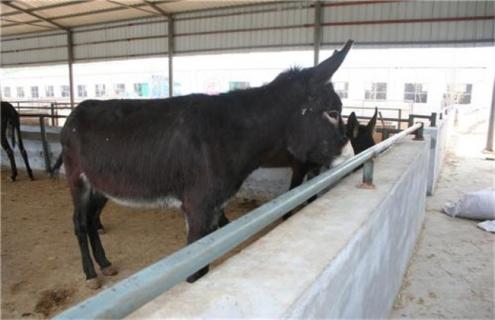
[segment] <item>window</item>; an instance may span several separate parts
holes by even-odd
[[[3,96],[7,98],[11,97],[11,88],[9,87],[4,87],[3,90]]]
[[[233,90],[242,89],[250,88],[250,86],[249,82],[239,81],[230,81],[229,84],[229,90]]]
[[[368,100],[386,100],[387,96],[387,83],[381,82],[378,82],[374,83],[370,83],[366,84],[365,89],[365,99]]]
[[[426,86],[425,84],[417,83],[405,83],[404,90],[404,101],[406,102],[423,103],[427,103],[427,96],[428,94],[426,90]]]
[[[125,84],[120,83],[122,84],[117,84],[115,85],[114,90],[116,95],[121,97],[125,96]]]
[[[25,97],[24,88],[22,87],[17,87],[16,89],[17,93],[17,97],[19,98],[23,98]]]
[[[341,99],[347,99],[348,97],[348,82],[336,82],[332,85],[334,85],[334,89]]]
[[[148,96],[149,92],[149,88],[148,83],[135,83],[134,86],[134,92],[136,95],[141,97]]]
[[[48,97],[54,97],[54,86],[46,86],[45,89],[45,96]]]
[[[106,92],[106,88],[105,84],[96,84],[95,87],[95,95],[96,97],[100,97],[105,96]]]
[[[87,97],[87,93],[86,86],[84,85],[79,85],[77,86],[78,92],[78,97]]]
[[[70,95],[70,89],[68,85],[62,85],[61,88],[61,96],[64,97],[69,97]]]
[[[33,86],[32,88],[31,86],[31,97],[34,98],[39,98],[39,91],[37,86]]]
[[[470,104],[471,102],[472,88],[472,84],[450,84],[447,89],[450,102],[452,103],[459,104]]]

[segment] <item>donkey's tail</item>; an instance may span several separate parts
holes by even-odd
[[[52,178],[56,175],[57,175],[60,168],[63,163],[62,152],[58,157],[55,163],[50,170],[50,174]]]

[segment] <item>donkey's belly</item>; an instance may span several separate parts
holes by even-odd
[[[143,208],[180,208],[182,204],[180,200],[172,196],[167,196],[163,197],[146,199],[138,198],[129,198],[115,197],[111,195],[103,193],[106,197],[120,205],[128,207]]]
[[[80,176],[86,185],[88,191],[92,190],[100,193],[111,200],[121,205],[129,207],[148,208],[168,208],[172,207],[181,208],[182,203],[176,196],[164,190],[152,190],[143,185],[124,183],[110,183],[104,179],[100,179],[86,176],[83,172]]]

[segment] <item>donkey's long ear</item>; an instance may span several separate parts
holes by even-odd
[[[378,113],[378,109],[376,108],[375,107],[375,112],[373,117],[370,120],[367,125],[367,129],[370,131],[373,131],[375,127]]]
[[[332,56],[328,58],[316,66],[314,68],[313,74],[311,80],[312,84],[318,84],[327,82],[332,76],[342,63],[353,44],[353,40],[348,40],[345,45],[341,50],[335,50]]]
[[[357,138],[359,131],[359,123],[356,116],[354,112],[352,112],[349,116],[347,123],[347,134],[348,138],[353,138],[353,139]]]

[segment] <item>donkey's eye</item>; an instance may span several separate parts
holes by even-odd
[[[335,119],[339,119],[339,113],[336,111],[330,111],[328,112],[327,112],[330,117]]]

